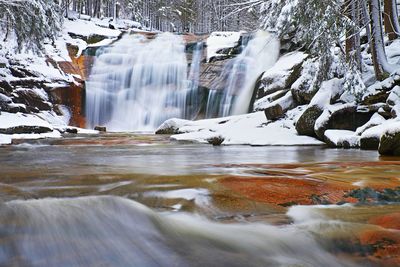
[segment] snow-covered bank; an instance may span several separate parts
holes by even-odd
[[[287,114],[287,118],[276,122],[268,122],[263,112],[234,116],[223,118],[194,121],[181,120],[177,119],[172,119],[167,121],[159,127],[158,132],[169,129],[178,134],[172,135],[170,139],[180,141],[190,141],[194,142],[207,143],[214,138],[219,138],[223,139],[222,145],[251,145],[256,146],[279,145],[321,145],[324,143],[312,137],[304,136],[299,136],[296,131],[294,125],[294,121],[302,107],[300,107]]]

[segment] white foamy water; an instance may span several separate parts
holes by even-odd
[[[249,42],[244,44],[242,53],[235,59],[226,65],[221,76],[226,76],[224,88],[223,92],[217,92],[217,90],[211,90],[207,105],[207,114],[209,117],[212,113],[218,117],[225,117],[231,115],[236,115],[248,113],[255,86],[258,78],[264,72],[273,66],[276,62],[279,56],[280,48],[280,43],[275,37],[264,31],[258,31],[253,38]]]
[[[139,35],[126,35],[113,46],[106,48],[97,58],[91,75],[87,84],[86,112],[88,125],[91,128],[97,125],[105,125],[110,131],[141,131],[152,130],[158,126],[167,119],[173,117],[183,117],[186,104],[187,84],[187,61],[185,53],[185,46],[181,37],[168,33],[158,34],[155,39],[150,41]]]
[[[356,266],[352,263],[337,257],[322,246],[316,238],[318,232],[305,230],[304,226],[290,225],[281,227],[264,224],[220,224],[192,215],[179,214],[161,215],[133,201],[117,197],[90,197],[67,199],[48,199],[24,201],[13,201],[0,205],[0,237],[2,241],[0,248],[0,266],[86,266],[239,266]]]
[[[279,54],[279,42],[272,36],[260,30],[253,39],[243,45],[243,52],[228,64],[221,75],[227,77],[222,92],[210,91],[206,105],[202,102],[201,95],[198,91],[201,61],[203,54],[203,43],[198,43],[193,51],[192,62],[189,69],[185,49],[185,44],[182,37],[168,33],[159,34],[153,41],[139,35],[127,35],[113,45],[100,51],[96,59],[92,72],[86,85],[86,107],[87,127],[92,128],[98,125],[106,126],[109,131],[153,131],[164,121],[171,118],[178,118],[195,119],[201,109],[201,105],[205,105],[204,109],[206,117],[224,116],[247,113],[258,77],[275,63]]]

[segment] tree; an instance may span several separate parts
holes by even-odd
[[[42,48],[43,41],[49,39],[55,40],[54,38],[61,28],[62,22],[62,18],[59,5],[53,0],[0,0],[0,27],[6,31],[3,38],[4,41],[15,36],[18,45],[17,49],[20,51],[24,48],[39,52]]]

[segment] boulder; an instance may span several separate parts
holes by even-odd
[[[155,134],[164,134],[169,135],[178,134],[182,133],[179,129],[189,123],[190,125],[190,121],[179,119],[170,119],[166,121],[156,130]]]
[[[379,138],[375,136],[371,136],[365,137],[361,136],[360,141],[360,148],[364,150],[377,150],[379,146],[380,140]]]
[[[286,95],[268,105],[264,111],[265,115],[268,120],[276,120],[284,116],[287,111],[296,107],[296,104],[292,96],[290,91]]]
[[[265,72],[260,81],[260,84],[257,95],[257,99],[260,99],[266,96],[274,93],[278,91],[289,90],[293,84],[300,76],[303,62],[309,56],[302,52],[293,52],[287,54],[283,56],[276,62],[274,66]]]
[[[316,136],[314,129],[315,123],[319,117],[320,117],[323,112],[322,108],[317,105],[313,105],[308,107],[307,108],[302,114],[296,123],[296,131],[297,131],[299,135],[304,135],[313,137],[317,137]]]
[[[397,127],[393,127],[395,128],[386,131],[382,136],[380,140],[379,149],[378,149],[380,154],[383,155],[387,155],[400,156],[400,128]]]
[[[107,131],[106,127],[102,126],[96,126],[95,125],[94,130],[96,130],[100,132],[106,132]]]
[[[345,130],[326,130],[324,134],[324,140],[327,145],[331,147],[350,148],[355,148],[359,147],[360,139],[361,138],[354,133],[356,132]]]
[[[349,104],[341,105],[331,106],[323,112],[321,116],[317,120],[314,128],[316,136],[322,140],[323,140],[325,131],[329,129],[346,130],[355,131],[359,127],[367,123],[371,119],[373,112],[362,110],[358,110],[356,105]]]

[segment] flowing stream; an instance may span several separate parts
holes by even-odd
[[[400,213],[400,205],[389,202],[365,205],[297,205],[285,206],[273,204],[285,202],[293,196],[303,197],[303,190],[316,183],[313,194],[333,192],[333,200],[338,193],[337,189],[362,184],[373,186],[376,182],[386,188],[400,186],[400,164],[394,159],[387,161],[380,159],[375,151],[336,150],[313,147],[249,147],[243,146],[221,147],[172,143],[162,136],[118,134],[106,134],[101,136],[68,138],[60,140],[40,140],[2,148],[0,178],[0,266],[244,266],[396,266],[396,259],[384,245],[397,246],[398,231],[386,223],[396,223],[395,218],[378,227],[373,219]],[[386,237],[389,243],[368,243],[378,236]],[[302,187],[291,187],[290,181],[305,182]]]

